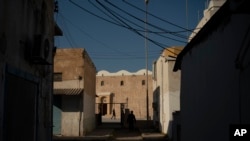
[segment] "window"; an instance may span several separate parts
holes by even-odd
[[[120,84],[122,87],[124,85],[124,81],[121,81]]]
[[[101,86],[104,86],[104,81],[101,81]]]
[[[145,85],[145,80],[142,80],[142,85]]]
[[[54,81],[62,81],[62,73],[60,72],[58,73],[54,73],[53,77]]]
[[[153,71],[152,76],[155,81],[157,77],[157,64],[156,60],[153,64],[153,70],[152,68]]]

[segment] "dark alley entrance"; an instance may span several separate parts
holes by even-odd
[[[118,123],[123,124],[124,121],[126,116],[127,115],[129,114],[129,110],[127,109],[126,108],[127,103],[105,103],[105,101],[102,103],[96,103],[96,113],[98,121],[98,124],[105,123]]]

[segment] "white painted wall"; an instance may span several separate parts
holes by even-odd
[[[85,131],[83,132],[88,132],[92,131],[95,127],[95,119],[96,121],[95,114],[95,95],[90,95],[85,92],[84,93],[84,99],[83,97],[84,104],[84,108],[83,106],[84,111],[83,115],[84,117],[83,126]]]
[[[182,133],[181,140],[185,141],[195,140],[200,141],[216,141],[229,140],[229,125],[237,123],[250,123],[249,104],[250,98],[249,94],[250,90],[249,86],[250,82],[250,70],[249,66],[243,70],[236,69],[235,62],[239,51],[244,41],[244,37],[250,26],[250,15],[234,14],[228,21],[223,23],[216,29],[214,29],[212,33],[207,35],[207,38],[190,50],[184,57],[182,63],[181,106],[181,135]],[[245,62],[249,63],[250,59],[249,49],[246,53]],[[247,39],[249,44],[250,35]]]
[[[154,114],[154,120],[155,122],[159,121],[159,129],[160,129],[162,133],[168,134],[168,135],[171,139],[172,135],[172,119],[173,121],[172,113],[180,110],[180,72],[173,72],[173,68],[175,61],[171,58],[167,58],[160,56],[156,62],[154,68],[154,77],[153,88],[155,92],[154,95],[154,102],[158,103],[158,116]],[[156,91],[158,87],[158,94],[156,94]]]
[[[193,32],[189,37],[189,41],[192,40],[192,39],[200,30],[210,19],[218,10],[225,2],[227,0],[210,0],[208,5],[206,9],[203,11],[203,15],[202,19],[201,19],[196,27],[196,28]]]
[[[80,112],[79,110],[81,105],[80,102],[80,96],[69,96],[66,95],[62,96],[62,118],[61,123],[62,121],[61,128],[61,135],[64,136],[79,136],[80,132],[79,131],[80,127],[82,126],[80,120]]]
[[[84,80],[66,80],[62,81],[55,81],[53,82],[54,86],[54,89],[70,89],[83,88]]]

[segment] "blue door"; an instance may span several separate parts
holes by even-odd
[[[62,113],[61,106],[61,96],[54,96],[53,99],[53,135],[60,135],[61,133],[61,111]]]

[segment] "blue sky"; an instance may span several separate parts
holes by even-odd
[[[112,72],[116,72],[120,70],[126,70],[131,72],[135,72],[141,69],[144,69],[146,65],[145,58],[145,40],[143,36],[145,35],[144,29],[145,25],[145,4],[144,0],[62,0],[58,0],[59,6],[59,12],[55,14],[55,19],[59,26],[62,30],[64,35],[60,37],[55,37],[55,45],[59,48],[85,48],[90,56],[98,71],[105,70]],[[152,64],[159,56],[163,48],[174,46],[185,46],[187,41],[186,37],[190,34],[186,29],[194,29],[202,16],[207,0],[149,0],[148,7],[148,22],[147,27],[148,31],[148,67],[151,71]],[[187,6],[189,10],[185,10]]]

